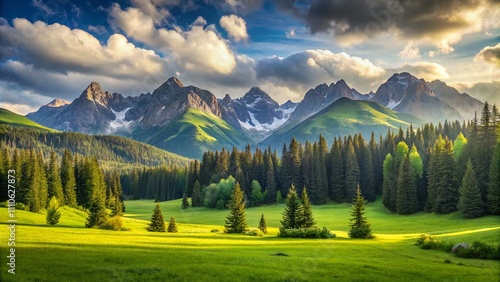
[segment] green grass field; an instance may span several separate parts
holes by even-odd
[[[256,227],[261,213],[265,214],[269,228],[270,234],[262,237],[253,237],[245,235],[230,235],[222,233],[226,210],[211,210],[203,208],[190,208],[182,211],[180,200],[160,203],[166,222],[174,215],[179,227],[179,233],[149,233],[145,229],[155,204],[153,201],[126,201],[127,212],[124,221],[129,231],[112,231],[84,228],[85,213],[64,207],[61,222],[55,226],[46,226],[44,214],[16,211],[18,223],[16,233],[16,275],[7,274],[6,256],[8,232],[0,231],[1,253],[1,281],[221,281],[500,281],[500,262],[474,259],[462,259],[448,253],[432,250],[423,250],[413,245],[421,233],[433,234],[443,240],[459,243],[480,240],[491,243],[498,242],[500,231],[500,218],[491,216],[469,220],[464,219],[457,213],[447,215],[421,214],[406,216],[395,215],[386,211],[379,202],[368,204],[367,215],[376,236],[374,240],[357,240],[347,238],[349,205],[337,204],[312,207],[319,227],[326,226],[338,235],[335,239],[283,239],[276,236],[284,205],[267,206],[247,209],[247,221],[251,227]],[[6,231],[7,209],[0,207],[0,228]],[[274,256],[277,252],[285,253],[290,256]],[[211,233],[211,229],[219,229],[220,233]]]
[[[3,124],[16,127],[26,127],[39,130],[45,131],[56,132],[56,130],[46,127],[35,122],[23,116],[17,114],[6,109],[0,108],[0,124]]]

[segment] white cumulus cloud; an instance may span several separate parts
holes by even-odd
[[[229,36],[233,41],[237,42],[242,41],[246,41],[249,37],[247,33],[246,23],[244,19],[235,15],[228,15],[230,16],[225,15],[227,16],[222,16],[219,22],[219,23],[223,29],[224,28],[227,32]]]

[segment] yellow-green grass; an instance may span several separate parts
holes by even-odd
[[[174,214],[179,227],[179,233],[152,233],[145,230],[155,204],[152,200],[126,201],[127,211],[123,222],[129,231],[112,231],[84,228],[85,214],[68,208],[63,208],[61,222],[55,226],[46,226],[44,214],[16,211],[18,223],[16,233],[16,276],[8,274],[6,262],[8,232],[0,232],[1,252],[1,281],[223,281],[498,281],[500,273],[499,261],[471,260],[458,258],[449,253],[432,250],[423,250],[413,245],[417,236],[422,233],[436,234],[443,240],[457,242],[479,240],[490,243],[497,242],[500,234],[499,218],[492,216],[469,220],[463,218],[457,213],[447,215],[423,214],[400,216],[388,213],[379,202],[368,204],[367,215],[377,238],[372,240],[356,240],[347,238],[349,205],[335,204],[314,207],[314,213],[319,226],[325,226],[337,233],[337,238],[317,240],[276,238],[276,234],[284,205],[274,205],[247,209],[247,218],[251,227],[256,226],[261,213],[265,214],[271,234],[263,237],[211,233],[212,228],[222,231],[227,210],[213,210],[202,208],[180,209],[180,200],[162,202],[161,205],[166,222]],[[6,230],[7,210],[0,207],[0,228]],[[275,256],[276,253],[285,253],[290,256]]]
[[[0,124],[3,124],[16,127],[26,127],[42,131],[57,132],[56,130],[46,127],[35,122],[25,117],[15,113],[6,109],[0,108]]]

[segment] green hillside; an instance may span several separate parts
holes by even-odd
[[[197,109],[191,108],[165,126],[160,128],[156,127],[144,130],[140,129],[136,129],[132,134],[134,139],[189,157],[196,158],[201,158],[203,152],[210,150],[214,151],[219,150],[223,147],[229,149],[234,146],[241,147],[247,144],[250,140],[244,136],[225,121],[215,115],[209,114]]]
[[[0,125],[7,125],[15,127],[26,127],[34,129],[39,129],[39,130],[55,132],[55,130],[44,126],[37,123],[23,116],[17,114],[6,109],[0,108]]]
[[[43,151],[45,156],[48,156],[52,147],[61,156],[66,148],[75,153],[86,156],[96,156],[105,169],[125,169],[139,165],[150,166],[169,165],[186,166],[190,159],[160,149],[150,145],[145,144],[123,137],[104,135],[88,135],[80,133],[68,132],[48,132],[26,127],[15,127],[0,125],[0,148],[14,146],[20,149],[34,149]]]
[[[341,98],[323,110],[305,120],[301,123],[288,130],[279,130],[263,141],[264,145],[272,144],[270,145],[280,146],[285,142],[289,142],[294,135],[297,140],[302,142],[309,141],[316,141],[320,133],[326,138],[328,142],[332,142],[334,137],[351,135],[362,133],[365,138],[368,138],[373,130],[378,138],[378,134],[385,134],[389,128],[396,129],[400,127],[405,128],[411,124],[416,125],[420,125],[424,122],[412,115],[398,113],[382,106],[378,103],[366,101],[358,101],[345,98]]]

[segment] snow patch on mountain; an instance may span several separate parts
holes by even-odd
[[[398,106],[401,102],[402,101],[395,102],[397,101],[391,100],[390,100],[388,104],[386,106],[387,108],[392,109],[393,109]]]
[[[117,112],[111,109],[111,110],[115,116],[115,119],[111,121],[110,122],[109,126],[110,132],[115,132],[118,130],[123,129],[128,127],[132,121],[127,121],[125,120],[125,116],[126,112],[131,108],[129,107],[130,108],[125,108],[124,110]]]

